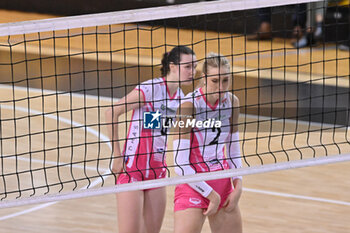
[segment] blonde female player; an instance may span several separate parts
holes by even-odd
[[[239,102],[238,98],[228,91],[231,76],[229,61],[222,55],[211,53],[206,59],[203,66],[204,85],[186,96],[178,110],[178,116],[193,116],[196,122],[203,122],[193,127],[176,128],[178,133],[173,142],[174,158],[177,165],[175,172],[180,175],[185,175],[241,167],[240,151],[238,130]],[[233,232],[237,233],[242,232],[242,227],[240,211],[238,204],[242,190],[242,184],[241,177],[230,178],[178,185],[175,190],[174,208],[175,214],[175,233],[193,233],[200,232],[207,215],[212,232],[219,233]],[[213,128],[203,128],[205,120],[211,120],[208,125]],[[179,121],[185,120],[185,126],[187,120],[194,120],[190,118],[178,118]],[[228,155],[225,159],[224,150],[225,144]],[[214,127],[220,125],[212,122],[221,121],[221,127]]]
[[[182,98],[184,97],[183,93],[179,87],[179,83],[191,84],[196,71],[196,58],[194,53],[190,48],[183,46],[178,46],[173,48],[170,52],[163,55],[161,72],[163,77],[152,79],[144,82],[140,84],[126,96],[116,103],[113,108],[106,111],[106,118],[109,125],[109,131],[113,144],[113,155],[114,157],[112,170],[117,177],[117,183],[122,184],[138,181],[162,178],[166,176],[166,161],[165,157],[166,145],[166,129],[146,129],[143,124],[144,113],[151,112],[156,112],[158,117],[160,113],[163,116],[174,116]],[[165,210],[166,200],[166,194],[164,186],[163,188],[126,192],[117,194],[117,209],[119,233],[131,232],[134,233],[155,233],[160,231]],[[119,146],[118,127],[118,117],[122,114],[133,109],[131,122],[129,128],[127,139],[122,154]]]

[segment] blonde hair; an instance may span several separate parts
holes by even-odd
[[[214,68],[225,67],[230,71],[227,72],[231,72],[231,66],[228,59],[224,56],[222,54],[218,54],[213,52],[210,52],[205,59],[205,60],[202,67],[202,73],[205,74],[205,78],[204,76],[199,82],[196,88],[203,87],[205,83],[205,79],[208,72],[209,68],[210,67]]]
[[[230,73],[231,69],[231,66],[228,59],[224,56],[222,54],[218,54],[213,52],[210,52],[207,57],[206,57],[202,68],[202,72],[205,74],[207,74],[209,69],[209,67],[217,68],[222,67],[226,67],[229,71]]]

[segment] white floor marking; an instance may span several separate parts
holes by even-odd
[[[350,202],[340,201],[330,199],[320,198],[308,196],[299,195],[284,193],[270,191],[264,190],[255,189],[247,188],[243,188],[243,191],[251,192],[256,193],[268,195],[283,197],[289,198],[300,199],[306,200],[315,201],[332,204],[336,204],[341,205],[350,206]]]
[[[0,217],[0,221],[1,221],[19,216],[25,214],[33,212],[52,205],[56,204],[58,202],[53,202],[49,203],[41,204],[39,205],[31,208],[16,212],[12,214],[7,215]],[[72,124],[74,126],[79,127],[83,126],[83,125],[79,123],[62,117],[58,117],[53,115],[46,115],[45,113],[45,117],[60,121],[68,124]],[[82,127],[81,129],[86,131],[101,139],[103,141],[109,141],[108,137],[105,135],[91,128],[87,127]],[[15,107],[16,112],[17,111],[28,112],[28,108],[19,107]],[[91,183],[90,187],[93,187],[101,182],[99,178]],[[8,109],[13,110],[13,106],[5,105],[0,105],[0,108]],[[30,109],[29,112],[31,114],[42,114],[42,112],[36,110]],[[103,175],[101,176],[103,176],[110,172],[108,168]],[[111,150],[111,146],[109,142],[108,145]],[[80,189],[86,189],[87,186],[84,187]],[[41,160],[39,160],[34,161],[37,162]]]

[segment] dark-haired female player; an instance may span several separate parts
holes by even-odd
[[[191,84],[196,71],[196,58],[194,52],[189,48],[185,46],[178,46],[173,48],[170,52],[164,54],[162,60],[162,77],[157,78],[146,81],[140,84],[111,108],[106,111],[106,119],[108,123],[110,137],[113,143],[113,171],[117,176],[117,183],[120,184],[146,180],[158,179],[166,177],[166,164],[165,153],[167,145],[166,142],[166,133],[165,129],[153,130],[144,128],[143,123],[144,112],[154,112],[164,116],[175,115],[181,100],[184,96],[179,86],[180,83],[187,84]],[[134,233],[156,233],[160,231],[165,211],[166,199],[165,187],[161,188],[126,192],[117,194],[117,201],[118,223],[119,233],[131,232]],[[133,109],[132,118],[123,151],[120,150],[118,132],[118,117],[122,114]]]

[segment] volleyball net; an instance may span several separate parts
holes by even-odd
[[[292,0],[287,4],[280,1],[251,1],[243,0],[229,1],[223,0],[145,9],[5,24],[0,25],[0,207],[7,207],[118,192],[152,188],[176,184],[295,168],[350,160],[349,104],[349,51],[345,49],[349,43],[349,5],[333,2]],[[184,45],[193,49],[200,65],[211,51],[228,57],[232,67],[232,82],[228,90],[237,96],[240,102],[240,112],[239,125],[242,168],[187,176],[176,176],[174,170],[178,165],[173,161],[172,132],[166,137],[168,148],[162,152],[167,178],[120,185],[115,185],[117,176],[112,171],[113,152],[107,130],[105,111],[145,80],[160,77],[161,56],[177,45]],[[119,118],[119,141],[122,148],[127,138],[131,119],[131,111]],[[266,40],[260,32],[254,34],[266,12],[269,14],[273,39]],[[309,28],[314,28],[317,11],[322,13],[323,19],[320,25],[323,33],[319,38],[309,37]],[[291,42],[296,24],[306,37],[307,47]],[[192,86],[183,88],[185,93],[192,91],[201,77],[197,76]],[[247,34],[255,35],[255,40],[248,40]],[[144,119],[138,122],[141,127]],[[302,25],[303,16],[306,23]],[[348,30],[344,35],[344,27]]]

